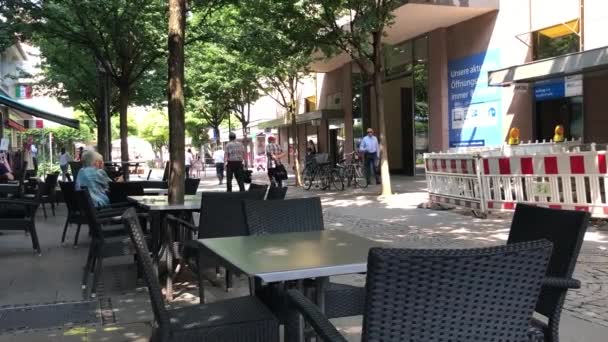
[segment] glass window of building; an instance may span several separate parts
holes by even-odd
[[[534,60],[538,60],[555,57],[580,51],[580,22],[578,18],[565,23],[561,23],[544,29],[533,32],[533,46]]]
[[[387,77],[398,75],[411,72],[412,66],[412,59],[413,55],[412,50],[412,44],[411,40],[406,42],[391,46],[387,45],[384,49],[385,59],[385,72]]]
[[[428,93],[428,37],[425,36],[414,40],[414,69],[413,73],[414,81],[414,133],[415,155],[415,170],[416,174],[424,173],[424,163],[423,154],[429,151],[429,116]]]

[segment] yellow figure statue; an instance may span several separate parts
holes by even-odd
[[[564,129],[563,125],[560,124],[555,127],[553,141],[556,142],[563,142],[564,140]]]
[[[514,127],[512,128],[511,129],[509,134],[508,143],[510,145],[519,145],[520,143],[520,131],[518,128]]]

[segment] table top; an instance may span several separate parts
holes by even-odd
[[[255,276],[266,282],[285,281],[366,272],[368,252],[371,247],[383,247],[382,243],[339,230],[312,231],[311,232],[232,237],[196,240],[202,247],[208,249],[233,267],[250,276]]]
[[[201,195],[185,195],[184,202],[183,204],[170,204],[168,200],[168,196],[164,195],[146,195],[144,196],[129,196],[128,199],[136,202],[143,208],[147,210],[156,211],[190,210],[199,210],[201,205]]]

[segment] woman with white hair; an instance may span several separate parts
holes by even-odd
[[[93,150],[87,150],[82,153],[81,161],[83,165],[82,169],[78,173],[75,185],[76,190],[80,190],[86,187],[96,207],[102,207],[110,205],[110,201],[106,191],[108,190],[110,179],[103,168],[104,164],[102,155]]]

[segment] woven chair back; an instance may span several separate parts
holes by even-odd
[[[247,224],[250,234],[255,235],[296,232],[303,232],[324,230],[323,217],[321,203],[318,197],[309,198],[291,199],[279,201],[245,201],[245,213]]]
[[[369,253],[362,341],[464,341],[471,342],[504,341],[527,341],[528,327],[541,286],[551,251],[551,243],[545,240],[490,248],[461,250],[457,249],[395,249],[373,248]]]
[[[518,204],[514,214],[507,244],[544,239],[553,242],[553,251],[546,275],[551,277],[570,278],[573,273],[589,222],[589,212],[553,209],[523,204]],[[550,316],[557,307],[561,307],[563,299],[563,291],[544,289],[537,305],[537,311],[544,315]]]

